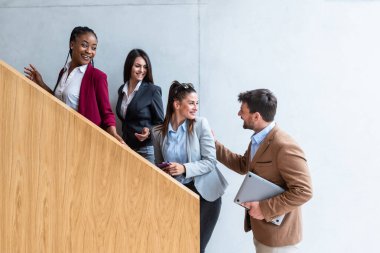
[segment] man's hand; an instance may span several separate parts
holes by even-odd
[[[259,205],[259,202],[245,202],[241,204],[243,205],[243,206],[249,209],[249,215],[255,219],[262,220],[264,219],[264,217],[262,213],[261,209]]]
[[[211,132],[214,139],[215,142],[216,140],[216,139],[214,131],[211,129]]]

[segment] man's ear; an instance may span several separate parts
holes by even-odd
[[[255,112],[253,115],[253,118],[257,120],[262,118],[260,113],[259,112]]]

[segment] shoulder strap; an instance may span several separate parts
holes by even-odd
[[[55,91],[63,74],[64,70],[63,67],[60,72],[55,86],[53,92],[53,96],[55,93]]]

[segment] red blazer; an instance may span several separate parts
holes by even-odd
[[[78,112],[85,117],[97,125],[104,129],[110,126],[116,126],[115,118],[110,105],[109,98],[107,78],[106,74],[99,70],[95,68],[89,63],[81,83],[79,99]],[[53,92],[54,93],[57,86],[63,74],[64,70],[63,68],[59,74],[58,80]]]

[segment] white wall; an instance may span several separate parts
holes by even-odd
[[[238,92],[263,87],[267,87],[274,91],[279,101],[277,120],[280,126],[295,137],[307,154],[314,185],[314,197],[304,208],[304,241],[302,247],[304,252],[376,252],[375,244],[380,238],[378,231],[380,221],[375,218],[380,209],[377,201],[379,170],[379,117],[377,111],[380,49],[379,22],[380,2],[362,1],[238,1],[211,1],[208,6],[202,24],[201,63],[201,94],[213,94],[202,100],[202,113],[209,118],[219,139],[236,152],[244,152],[251,133],[242,129],[237,113],[239,105],[236,101]],[[242,224],[242,214],[231,202],[242,177],[227,174],[231,185],[224,199],[223,212],[210,248],[215,252],[225,252],[226,246],[232,244],[239,248],[239,252],[248,252],[252,241],[235,224]],[[244,244],[240,247],[237,240],[244,237]]]
[[[377,111],[380,52],[379,17],[380,5],[379,1],[309,0],[300,1],[290,0],[259,0],[147,1],[112,1],[102,6],[102,1],[57,1],[53,2],[17,0],[9,1],[0,0],[0,58],[22,71],[22,67],[31,62],[37,65],[49,83],[54,84],[59,68],[63,65],[67,51],[69,33],[75,25],[87,25],[97,32],[100,42],[94,64],[108,74],[112,104],[116,102],[116,90],[122,81],[122,69],[126,54],[134,47],[142,47],[152,58],[155,81],[163,87],[165,105],[169,83],[174,79],[198,84],[201,108],[200,114],[208,118],[219,140],[236,152],[243,153],[247,147],[251,133],[242,129],[242,123],[237,114],[238,109],[237,94],[242,91],[264,87],[273,90],[280,101],[276,121],[299,142],[307,154],[314,185],[314,198],[304,206],[304,239],[302,245],[303,252],[376,252],[375,244],[380,238],[378,231],[380,220],[375,219],[380,210],[377,200],[380,163],[380,136],[378,132],[380,121]],[[221,166],[222,171],[229,181],[230,185],[224,197],[221,215],[208,249],[208,253],[225,252],[253,252],[252,234],[243,232],[243,210],[232,202],[243,177]]]

